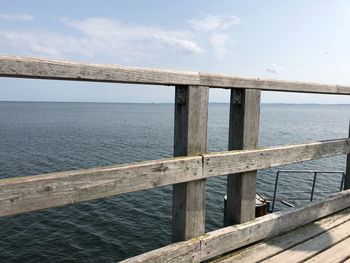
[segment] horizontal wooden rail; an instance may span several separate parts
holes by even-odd
[[[200,156],[171,158],[167,159],[104,167],[23,177],[17,177],[0,180],[0,216],[5,216],[90,200],[169,185],[197,180],[229,173],[238,173],[298,162],[317,159],[337,155],[350,153],[350,138],[283,146],[265,148],[253,150],[242,150],[205,154]]]
[[[161,85],[183,85],[206,86],[214,88],[240,88],[264,90],[275,91],[337,94],[350,95],[350,86],[321,84],[291,81],[274,80],[255,78],[246,78],[234,76],[228,76],[217,74],[213,74],[159,69],[105,65],[81,63],[18,57],[4,56],[0,56],[0,76],[7,77],[66,80],[107,82],[116,83],[144,84]]]
[[[350,151],[350,139],[339,139],[337,140],[322,141],[296,145],[286,145],[253,150],[235,151],[230,151],[215,153],[203,154],[204,159],[203,172],[208,177],[222,175],[232,173],[237,173],[262,169],[288,164],[317,159],[324,158],[336,155],[345,154]]]
[[[193,157],[179,157],[162,160],[141,162],[133,164],[118,165],[105,167],[55,173],[5,179],[0,180],[0,216],[4,216],[54,207],[121,194],[177,183],[195,180],[202,177],[202,157],[197,156]]]
[[[205,235],[186,241],[177,243],[125,260],[124,263],[149,262],[155,263],[168,262],[200,262],[231,251],[238,248],[251,244],[263,239],[284,233],[298,227],[312,222],[316,220],[350,207],[350,190],[347,190],[333,195],[325,200],[317,202],[310,203],[300,208],[296,208],[285,211],[278,212],[261,217],[249,222],[238,225],[231,226],[207,233]]]

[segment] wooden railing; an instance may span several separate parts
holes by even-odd
[[[349,214],[350,198],[350,189],[342,192],[335,194],[326,200],[310,203],[303,207],[269,214],[243,224],[239,224],[219,229],[189,240],[175,243],[123,261],[123,263],[150,262],[151,263],[176,262],[199,262],[206,261],[236,249],[238,249],[261,240],[287,232],[298,227],[303,226],[321,218],[342,210],[346,209]],[[288,244],[286,244],[284,249],[288,249]]]
[[[313,93],[336,94],[350,95],[350,86],[318,84],[314,83],[284,81],[255,78],[245,78],[234,76],[228,76],[216,74],[169,70],[133,67],[70,62],[6,56],[0,56],[0,76],[7,77],[67,80],[118,83],[142,84],[161,85],[168,85],[173,86],[182,85],[205,86],[213,88],[231,88],[262,90],[293,92]]]
[[[251,221],[255,218],[256,170],[287,164],[323,158],[347,153],[347,174],[345,178],[345,189],[350,189],[350,139],[348,138],[273,147],[257,148],[258,142],[260,106],[260,90],[266,90],[350,95],[350,86],[345,86],[246,78],[201,73],[89,64],[4,56],[0,56],[0,77],[48,79],[162,85],[176,86],[175,94],[174,158],[96,168],[5,179],[0,180],[0,216],[6,216],[111,196],[169,185],[173,185],[173,243],[198,237],[204,234],[205,218],[205,179],[214,176],[228,175],[227,198],[225,226]],[[209,88],[231,88],[229,135],[229,151],[214,153],[207,153],[207,136],[208,100]],[[214,253],[215,247],[208,245],[205,257],[201,251],[198,261],[229,251],[225,248]],[[180,247],[184,253],[190,246],[186,243],[179,243],[162,250],[167,252],[158,259]],[[215,233],[222,240],[229,236],[224,230]],[[202,239],[198,238],[200,243],[204,244]],[[347,195],[342,198],[350,199]]]

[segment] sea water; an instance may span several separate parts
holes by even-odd
[[[68,103],[10,102],[0,102],[0,178],[31,175],[61,171],[168,157],[172,156],[173,148],[174,104]],[[57,208],[8,217],[0,219],[0,262],[66,262],[73,261],[96,262],[113,262],[169,244],[171,240],[171,222],[172,186],[133,193]],[[350,117],[350,105],[304,105],[262,104],[261,110],[259,146],[268,146],[301,143],[311,141],[348,137],[348,124]],[[258,171],[257,191],[267,197],[272,197],[276,172],[281,169],[298,169],[338,171],[345,171],[345,156],[330,158]],[[222,227],[223,217],[223,202],[227,179],[223,176],[207,179],[206,204],[206,232]],[[222,151],[227,149],[229,104],[209,104],[208,147],[210,151]],[[295,206],[304,204],[310,196],[313,174],[281,174],[277,198],[288,200]],[[315,190],[315,201],[339,190],[341,175],[319,174]],[[276,209],[284,209],[288,208],[277,200]]]

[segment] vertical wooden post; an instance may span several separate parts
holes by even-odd
[[[229,133],[229,150],[244,149],[253,149],[257,147],[258,142],[260,109],[260,90],[238,89],[231,89],[230,110]],[[227,180],[227,198],[226,209],[224,212],[224,225],[227,226],[253,220],[255,217],[256,180],[256,171],[253,171],[244,173],[228,175]]]
[[[198,86],[177,86],[175,90],[175,109],[174,156],[195,155],[207,151],[207,133],[208,111],[208,106],[209,88]],[[205,233],[205,192],[206,180],[199,180],[186,183],[177,184],[173,186],[173,231],[172,240],[175,242],[186,240],[199,236]]]
[[[350,154],[347,154],[346,172],[345,176],[344,185],[344,190],[350,189]],[[348,136],[350,139],[350,120],[349,123],[349,131]]]

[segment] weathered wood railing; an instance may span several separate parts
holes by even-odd
[[[350,95],[350,86],[345,86],[255,79],[200,73],[89,64],[0,56],[0,77],[70,80],[161,85],[176,85],[175,98],[174,158],[111,166],[23,177],[18,177],[0,180],[0,216],[6,216],[126,193],[169,185],[173,185],[173,242],[192,240],[175,244],[134,259],[134,261],[147,260],[160,262],[167,257],[179,256],[182,260],[200,261],[232,250],[239,244],[246,245],[248,240],[253,241],[265,237],[258,228],[266,226],[264,220],[281,224],[281,218],[287,218],[289,214],[275,214],[258,220],[258,226],[250,223],[222,229],[203,236],[205,223],[205,179],[212,176],[228,175],[227,192],[228,196],[225,214],[225,226],[254,220],[256,176],[256,170],[287,164],[328,157],[336,155],[347,154],[347,174],[345,178],[345,189],[350,189],[350,139],[348,138],[274,147],[257,148],[258,142],[260,106],[260,90],[266,90]],[[207,125],[209,88],[231,88],[229,136],[229,151],[214,153],[207,153]],[[326,203],[310,204],[311,209],[315,210],[313,216],[306,218],[300,215],[294,223],[284,227],[287,229],[297,222],[305,223],[322,215],[350,204],[350,193],[347,191]],[[337,208],[327,208],[330,201],[338,204]],[[315,211],[320,208],[324,208],[326,212]],[[218,249],[218,240],[224,243]],[[187,256],[183,259],[181,252]],[[232,244],[234,238],[238,239]]]

